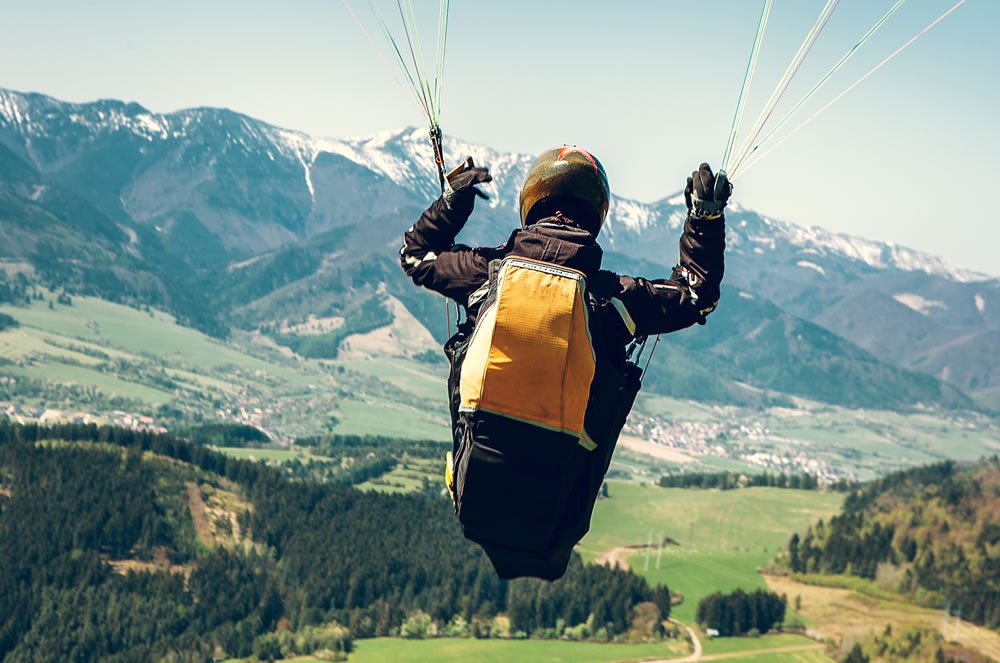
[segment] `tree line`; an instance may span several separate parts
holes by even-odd
[[[847,496],[841,513],[808,529],[802,537],[793,534],[787,548],[787,563],[792,571],[801,573],[844,574],[891,583],[893,589],[939,608],[948,605],[961,610],[963,618],[995,629],[1000,623],[1000,556],[996,552],[1000,537],[1000,526],[992,516],[1000,507],[1000,459],[993,457],[968,467],[949,461],[893,473],[859,488]]]
[[[343,626],[340,651],[348,651],[352,639],[397,634],[412,616],[425,613],[443,634],[449,625],[464,624],[466,633],[483,637],[496,633],[501,614],[506,617],[504,633],[513,637],[559,637],[571,632],[611,640],[629,631],[638,605],[653,605],[662,619],[669,614],[669,591],[664,587],[653,588],[632,572],[585,564],[575,557],[566,576],[556,584],[534,580],[500,581],[480,549],[464,539],[446,498],[365,493],[346,487],[291,480],[265,464],[236,459],[172,435],[80,424],[19,425],[0,418],[0,581],[0,658],[52,660],[148,660],[179,653],[196,658],[264,654],[282,643],[326,641]],[[190,515],[182,498],[162,492],[169,483],[220,481],[221,477],[235,483],[252,506],[239,519],[240,529],[254,543],[244,548],[207,547],[194,541]],[[115,573],[110,563],[153,560],[164,557],[188,569],[188,576],[163,570]],[[307,627],[327,635],[298,639],[279,635],[283,631],[305,634]]]
[[[748,593],[740,588],[729,594],[714,593],[704,598],[699,602],[696,613],[696,621],[704,627],[716,629],[721,637],[740,636],[754,633],[758,635],[768,633],[774,626],[783,622],[787,605],[787,598],[762,589],[755,590]]]
[[[18,327],[19,325],[18,321],[14,318],[6,313],[0,312],[0,331],[10,328]]]

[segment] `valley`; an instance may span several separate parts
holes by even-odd
[[[20,326],[0,331],[0,409],[24,420],[78,420],[169,430],[218,421],[256,426],[286,448],[297,438],[323,433],[362,434],[446,441],[448,417],[443,397],[447,366],[390,355],[369,355],[332,360],[303,358],[276,347],[259,334],[238,333],[225,342],[177,324],[169,314],[150,308],[144,311],[90,297],[75,297],[70,305],[55,303],[55,294],[44,291],[30,306],[0,305],[0,311],[16,319]],[[792,397],[778,406],[753,408],[712,404],[642,392],[625,433],[642,444],[622,443],[611,476],[654,482],[664,474],[728,469],[811,474],[825,481],[869,479],[887,472],[943,459],[973,460],[1000,452],[1000,422],[986,414],[923,407],[909,412],[848,408]]]
[[[0,577],[2,598],[38,612],[0,610],[0,651],[53,651],[56,642],[126,652],[131,644],[75,627],[78,613],[115,632],[139,632],[137,615],[158,614],[175,635],[139,644],[219,660],[238,653],[272,659],[328,643],[350,661],[530,661],[711,660],[815,663],[845,658],[852,643],[888,650],[913,636],[968,661],[1000,657],[997,632],[906,603],[896,589],[932,606],[943,598],[911,580],[918,569],[934,582],[935,558],[916,557],[951,536],[956,570],[968,552],[977,573],[997,558],[996,531],[946,511],[969,484],[959,482],[919,506],[890,523],[916,533],[904,541],[869,525],[851,534],[889,546],[888,580],[786,572],[789,538],[823,530],[855,496],[829,490],[830,484],[873,480],[946,460],[975,464],[1000,452],[1000,280],[897,245],[807,228],[732,203],[727,211],[726,277],[720,306],[706,325],[663,336],[622,437],[575,566],[561,584],[499,583],[477,549],[461,538],[441,483],[450,436],[445,390],[448,368],[439,348],[458,316],[452,305],[414,287],[397,267],[399,234],[436,194],[423,128],[353,139],[315,138],[224,109],[201,108],[161,114],[111,99],[82,105],[0,89],[0,426],[13,445],[0,453],[0,524],[20,534],[0,541],[2,560],[37,585]],[[602,240],[605,269],[657,278],[671,274],[684,198],[666,191],[651,204],[614,197]],[[449,139],[446,159],[456,163],[470,153],[496,176],[459,241],[490,246],[504,241],[517,218],[518,188],[532,157]],[[769,589],[789,598],[782,634],[713,639],[695,625],[699,601],[714,593]],[[662,488],[660,479],[722,472],[814,477],[820,488]],[[89,462],[100,468],[100,491],[82,505],[62,488],[90,491]],[[816,546],[809,569],[842,561],[842,549]],[[67,569],[79,571],[65,588],[28,595]],[[661,623],[656,600],[671,605],[673,625]],[[18,437],[53,429],[52,440]],[[24,550],[44,551],[41,567]],[[225,440],[231,428],[248,439]]]

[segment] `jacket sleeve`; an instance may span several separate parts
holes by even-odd
[[[725,223],[724,217],[709,220],[693,217],[689,213],[680,241],[679,259],[669,279],[647,280],[643,278],[620,276],[618,291],[612,302],[618,310],[630,336],[637,337],[673,332],[696,324],[704,324],[706,316],[714,310],[719,300],[721,283],[724,271]]]
[[[448,208],[440,197],[422,214],[419,220],[404,233],[400,256],[401,266],[416,284],[447,296],[464,305],[469,295],[483,284],[488,278],[488,260],[478,252],[466,246],[454,244],[454,240],[467,221],[470,213]]]

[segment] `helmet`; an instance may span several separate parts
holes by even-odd
[[[587,151],[571,146],[565,146],[544,151],[534,162],[527,175],[520,194],[520,214],[522,226],[527,226],[560,210],[595,236],[601,231],[609,207],[610,191],[607,176],[601,163]]]

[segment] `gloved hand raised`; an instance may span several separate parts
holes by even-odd
[[[697,171],[693,172],[691,177],[687,179],[687,184],[685,190],[685,199],[688,210],[695,217],[707,219],[714,219],[720,217],[733,190],[733,185],[728,180],[724,172],[714,175],[708,163],[702,163]]]
[[[487,167],[477,167],[470,156],[464,163],[447,175],[448,184],[442,197],[449,209],[470,214],[473,210],[475,198],[489,199],[490,198],[475,185],[489,182],[493,179]]]

